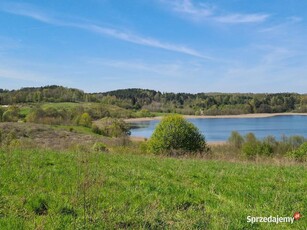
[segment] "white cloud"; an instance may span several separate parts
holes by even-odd
[[[31,18],[42,22],[55,24],[56,22],[54,19],[48,16],[44,13],[40,11],[31,5],[22,3],[13,3],[7,4],[9,3],[4,3],[0,5],[0,6],[3,12],[4,11],[13,14],[29,17]]]
[[[214,17],[214,20],[218,21],[218,22],[231,24],[248,23],[253,23],[262,22],[266,20],[269,16],[268,14],[231,14],[227,15]]]
[[[163,3],[169,6],[173,11],[188,17],[191,19],[196,20],[212,21],[215,22],[229,24],[257,23],[266,21],[269,18],[270,14],[258,13],[249,14],[237,13],[217,13],[218,9],[214,6],[210,6],[204,3],[196,3],[191,0],[171,0],[173,1],[165,0],[159,0]]]
[[[140,45],[171,51],[188,55],[204,59],[214,59],[210,57],[203,55],[197,51],[191,48],[187,47],[183,45],[164,42],[158,40],[154,38],[147,37],[135,34],[131,32],[126,32],[122,31],[112,28],[100,26],[95,24],[85,23],[66,22],[50,16],[45,13],[34,8],[34,7],[27,4],[7,4],[1,7],[3,11],[14,14],[31,18],[39,21],[45,23],[53,25],[71,27],[83,29],[102,35],[111,37],[128,42]]]
[[[207,17],[212,15],[213,13],[213,8],[211,8],[204,4],[200,4],[197,6],[193,4],[190,0],[184,0],[180,1],[174,1],[172,2],[173,6],[173,10],[177,11],[178,12],[188,14],[198,18],[203,17]]]
[[[283,22],[269,27],[263,28],[260,30],[258,31],[262,33],[273,32],[284,32],[288,33],[289,28],[292,27],[297,24],[301,23],[303,20],[302,18],[294,16],[290,16],[292,17],[287,17]]]
[[[205,56],[201,54],[195,50],[185,46],[181,45],[162,42],[156,39],[137,35],[132,33],[127,32],[123,32],[112,28],[108,28],[99,26],[92,24],[85,24],[81,25],[76,26],[82,28],[83,28],[99,34],[107,35],[111,37],[137,44],[167,50],[185,54],[201,58],[208,59],[213,59],[213,58],[206,56]]]

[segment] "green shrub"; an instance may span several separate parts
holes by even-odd
[[[193,124],[189,122],[179,115],[170,115],[163,118],[156,128],[152,136],[148,142],[148,151],[157,154],[165,154],[170,155],[175,154],[179,155],[179,154],[203,152],[207,149],[205,138]]]
[[[81,126],[87,127],[91,127],[92,125],[92,119],[88,113],[83,113],[80,117],[78,121],[78,124]]]
[[[119,137],[126,136],[130,135],[130,128],[128,124],[122,119],[112,118],[107,117],[100,120],[97,124],[92,126],[92,131],[95,133],[106,136],[113,137]]]
[[[246,136],[246,141],[242,146],[242,154],[249,158],[252,158],[258,155],[259,156],[270,156],[274,153],[273,148],[270,143],[269,143],[265,141],[258,141],[255,136],[255,135],[251,133]]]
[[[246,134],[244,138],[245,140],[245,142],[257,142],[257,139],[254,133],[250,133]]]
[[[243,143],[244,143],[244,140],[242,136],[236,131],[232,131],[231,134],[231,135],[228,140],[229,143],[234,147],[239,149],[241,148]]]
[[[273,155],[273,148],[269,143],[263,142],[260,145],[260,150],[259,155],[269,156]]]
[[[154,114],[150,113],[150,111],[146,109],[143,109],[135,113],[136,117],[153,117],[153,115]]]
[[[256,156],[260,151],[260,147],[259,143],[255,142],[245,142],[242,146],[242,151],[243,155],[244,155],[249,158],[252,158]]]
[[[12,106],[8,108],[9,109],[5,111],[2,115],[2,121],[7,122],[16,122],[18,121],[20,116],[19,113],[20,112],[19,108],[15,106]]]
[[[288,156],[298,161],[305,162],[303,161],[307,161],[307,142],[306,142],[302,144],[298,149],[288,152]]]

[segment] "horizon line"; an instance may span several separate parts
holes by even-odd
[[[156,89],[140,88],[136,87],[134,88],[128,87],[130,88],[124,88],[112,89],[107,91],[93,92],[87,92],[84,90],[79,88],[66,86],[62,85],[45,85],[43,86],[28,86],[17,88],[10,89],[0,88],[0,90],[7,91],[16,91],[24,89],[34,88],[38,89],[40,88],[57,87],[61,87],[69,89],[73,89],[81,91],[87,94],[93,94],[108,93],[113,91],[126,90],[134,90],[132,89],[146,90],[159,92],[165,94],[165,93],[184,94],[190,94],[194,95],[199,94],[245,94],[291,94],[306,95],[307,93],[307,92],[303,93],[293,92],[288,91],[278,92],[223,92],[219,91],[203,92],[205,91],[192,93],[190,92],[184,92],[180,91],[178,92],[164,91]]]

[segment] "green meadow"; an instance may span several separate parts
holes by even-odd
[[[250,162],[238,162],[234,163],[222,161],[163,157],[151,155],[140,155],[125,153],[83,151],[78,149],[69,151],[35,150],[22,150],[15,148],[2,148],[0,152],[0,229],[306,229],[307,185],[306,165],[300,164],[273,164]],[[293,224],[285,223],[247,223],[247,216],[292,216],[297,210],[304,216]]]

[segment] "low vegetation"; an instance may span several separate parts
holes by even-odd
[[[92,130],[94,133],[110,137],[117,137],[126,136],[130,135],[130,127],[123,119],[113,118],[103,118],[99,120],[94,122],[94,123],[92,126]]]
[[[249,163],[231,163],[221,161],[167,158],[159,156],[146,156],[131,154],[126,151],[119,153],[99,151],[80,151],[23,150],[17,148],[5,150],[1,148],[0,153],[0,229],[304,229],[307,223],[304,217],[292,224],[284,223],[277,224],[273,223],[247,223],[247,216],[293,216],[294,212],[306,213],[307,199],[304,187],[307,179],[306,174],[306,165],[273,165]]]
[[[306,146],[307,140],[302,136],[290,136],[292,137],[283,136],[279,142],[273,136],[269,136],[261,140],[257,139],[253,133],[249,133],[243,137],[237,132],[234,130],[228,140],[229,148],[230,151],[236,152],[249,159],[253,159],[256,157],[289,157],[298,161],[307,161],[307,150]]]
[[[288,155],[292,158],[293,158],[297,161],[307,161],[307,142],[302,143],[299,147],[299,148],[296,149],[289,152],[288,151]]]

